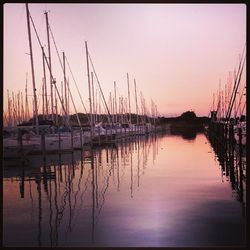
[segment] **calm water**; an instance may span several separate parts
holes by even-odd
[[[235,180],[241,180],[241,183],[234,182],[233,186],[230,178],[222,169],[213,150],[204,134],[197,134],[194,140],[185,140],[182,136],[166,135],[120,143],[117,147],[98,148],[92,152],[76,152],[72,155],[63,155],[60,163],[57,155],[47,157],[45,165],[39,156],[32,157],[28,166],[22,167],[18,162],[4,167],[3,196],[3,240],[4,246],[142,246],[162,246],[166,247],[183,246],[241,246],[245,244],[245,206],[243,201],[245,185],[235,170]]]

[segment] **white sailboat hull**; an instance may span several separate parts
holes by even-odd
[[[29,153],[54,152],[53,151],[61,152],[75,149],[79,149],[83,147],[84,143],[84,135],[81,139],[81,137],[80,133],[73,134],[73,136],[69,133],[61,133],[61,135],[57,134],[53,134],[45,135],[44,140],[45,142],[43,147],[41,136],[30,136],[24,135],[22,139],[23,149]],[[18,138],[4,138],[3,141],[4,157],[8,155],[8,157],[12,156],[11,151],[20,151],[21,147],[17,139]]]

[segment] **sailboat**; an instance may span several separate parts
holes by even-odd
[[[25,155],[29,153],[38,153],[52,151],[59,151],[61,152],[71,150],[78,148],[82,148],[84,144],[84,138],[82,130],[78,131],[73,131],[71,127],[69,132],[63,132],[55,133],[55,128],[53,122],[49,120],[43,121],[39,121],[38,116],[37,101],[35,81],[34,66],[33,60],[31,36],[30,25],[30,18],[31,18],[27,2],[26,7],[27,20],[29,43],[31,63],[32,79],[33,86],[34,104],[34,117],[35,125],[33,122],[29,122],[23,123],[17,126],[18,135],[16,134],[10,137],[3,139],[4,158],[13,157],[17,157]],[[49,69],[51,78],[54,79],[52,75],[50,62],[49,64],[45,55],[42,46],[43,55]],[[53,80],[53,83],[56,88],[55,80]],[[51,134],[51,129],[53,130]],[[53,117],[53,111],[52,114]]]

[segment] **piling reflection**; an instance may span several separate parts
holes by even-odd
[[[23,238],[25,233],[15,234],[15,246],[100,246],[104,242],[107,223],[109,219],[113,221],[124,220],[122,217],[118,219],[113,211],[113,207],[120,203],[118,207],[125,211],[132,202],[148,201],[142,204],[142,208],[138,208],[145,221],[150,220],[147,215],[151,210],[151,205],[155,210],[153,216],[157,217],[159,211],[165,221],[169,212],[173,210],[174,204],[178,207],[179,202],[186,204],[188,199],[182,196],[182,187],[179,179],[183,171],[181,166],[169,167],[170,163],[174,165],[174,158],[170,154],[180,147],[179,143],[181,139],[176,140],[169,135],[171,145],[167,143],[169,138],[164,135],[153,135],[137,138],[125,139],[116,144],[100,147],[90,148],[83,151],[76,151],[72,154],[37,156],[30,157],[29,162],[10,167],[5,166],[4,173],[5,206],[18,209],[20,217],[16,218],[16,230],[24,228],[24,232],[30,232],[29,239],[24,242]],[[244,180],[245,162],[235,156],[225,157],[225,152],[216,152],[216,146],[211,143],[221,164],[222,178],[229,177],[236,199],[245,206]],[[183,184],[195,190],[194,195],[198,195],[196,188],[197,183],[192,187],[188,186],[193,183],[191,178],[190,181]],[[169,186],[180,196],[175,204],[174,193],[168,189]],[[151,181],[154,176],[159,177],[159,188],[157,183]],[[114,239],[113,245],[118,245],[117,240],[123,241],[123,236],[119,239]],[[185,150],[189,150],[189,143],[185,142]],[[178,181],[174,179],[174,171],[178,171],[176,177]],[[156,185],[155,191],[150,189],[152,185]],[[141,226],[143,231],[146,224],[142,222]],[[165,146],[171,148],[167,150],[162,153]],[[8,201],[12,201],[13,205],[7,205]],[[156,201],[159,192],[162,196]],[[5,219],[10,223],[11,216]],[[135,209],[134,204],[128,211]],[[158,160],[160,151],[162,160]],[[172,180],[166,178],[172,174]],[[187,189],[187,198],[191,194]],[[162,228],[167,227],[172,224],[163,225]],[[159,163],[163,164],[164,168],[159,167]],[[159,143],[164,140],[164,146]],[[145,241],[144,236],[140,244]],[[6,240],[9,246],[11,241]],[[129,222],[122,223],[127,226]],[[188,175],[184,179],[189,180]],[[204,143],[203,139],[199,143]],[[191,202],[190,207],[194,206]],[[145,203],[148,207],[144,208]],[[186,165],[185,159],[183,165]],[[15,187],[15,183],[19,185]],[[125,216],[129,216],[129,212]]]
[[[227,181],[230,181],[233,194],[236,199],[241,202],[242,206],[242,210],[243,216],[245,216],[246,202],[246,157],[244,156],[242,151],[237,151],[238,149],[233,145],[225,143],[224,145],[221,145],[216,138],[212,136],[208,136],[209,141],[213,149],[221,167],[222,175],[222,179],[225,175]]]
[[[95,245],[95,228],[101,218],[102,211],[105,205],[106,197],[111,185],[113,191],[120,192],[121,188],[129,190],[129,196],[133,200],[135,184],[139,189],[141,176],[145,173],[147,166],[147,156],[152,152],[154,161],[158,151],[158,144],[155,136],[148,136],[140,139],[136,138],[120,141],[119,144],[100,147],[83,151],[77,151],[71,154],[41,156],[31,156],[28,163],[11,167],[11,170],[7,165],[4,171],[4,177],[6,188],[14,181],[19,183],[20,198],[31,204],[29,213],[32,217],[31,222],[36,224],[37,242],[33,245],[42,246],[51,246],[70,245],[70,240],[71,236],[79,227],[79,223],[83,223],[84,244],[89,245]],[[37,213],[37,219],[33,218]],[[128,182],[128,171],[130,177]]]

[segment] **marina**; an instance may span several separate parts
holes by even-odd
[[[3,247],[235,247],[247,247],[246,227],[247,154],[246,71],[246,46],[244,29],[245,5],[198,5],[174,5],[163,4],[161,10],[157,4],[115,4],[6,4],[4,8],[5,41],[2,138],[3,206]],[[20,30],[19,43],[13,40],[15,30]],[[208,44],[207,37],[219,37],[211,40]],[[229,27],[236,30],[229,34]],[[237,31],[240,35],[230,38]],[[131,15],[131,22],[127,17]]]

